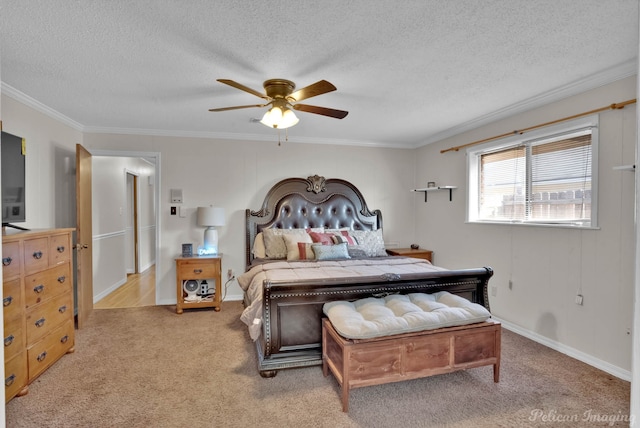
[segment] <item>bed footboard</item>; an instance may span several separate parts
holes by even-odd
[[[349,279],[295,282],[266,282],[263,286],[263,333],[257,342],[259,373],[264,377],[275,376],[278,370],[286,368],[322,365],[322,310],[324,303],[337,300],[346,300],[350,301],[372,296],[380,297],[392,294],[429,293],[445,291],[462,296],[489,309],[488,290],[488,282],[494,271],[489,267],[447,271],[424,275],[385,275],[381,277],[364,277]]]

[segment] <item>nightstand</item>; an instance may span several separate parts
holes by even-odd
[[[418,249],[406,248],[396,248],[392,249],[387,249],[387,253],[390,255],[410,257],[424,259],[430,261],[428,262],[433,262],[432,257],[433,259],[433,252],[434,251],[420,248]]]
[[[221,277],[221,266],[222,254],[212,256],[204,256],[182,257],[176,258],[177,299],[176,304],[176,313],[181,314],[183,309],[202,308],[208,308],[213,307],[215,311],[220,311],[221,307],[221,290],[222,286]]]

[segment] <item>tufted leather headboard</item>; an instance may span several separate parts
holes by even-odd
[[[252,246],[258,232],[266,228],[312,228],[316,227],[335,228],[349,227],[355,230],[374,230],[382,228],[382,216],[379,210],[370,211],[367,206],[361,193],[353,184],[341,179],[327,179],[317,175],[306,178],[288,178],[277,183],[268,192],[259,211],[246,210],[246,267],[250,266],[253,259]]]

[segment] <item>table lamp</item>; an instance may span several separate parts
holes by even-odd
[[[197,222],[198,226],[205,227],[204,236],[204,246],[202,253],[205,254],[218,254],[218,234],[216,227],[225,225],[225,215],[224,208],[210,206],[208,207],[197,207]]]

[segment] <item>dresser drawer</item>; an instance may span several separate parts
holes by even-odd
[[[5,319],[14,317],[22,314],[24,307],[24,301],[22,297],[22,289],[19,278],[14,280],[3,282],[3,311]]]
[[[4,318],[4,325],[3,329],[4,335],[4,358],[7,360],[16,355],[24,349],[26,345],[24,319],[21,313],[11,318]]]
[[[49,264],[52,266],[60,264],[65,262],[71,260],[71,243],[69,234],[62,234],[58,235],[51,235],[49,243],[50,248],[49,251]]]
[[[7,402],[17,394],[27,385],[28,378],[27,361],[25,357],[25,353],[24,351],[9,360],[5,360],[5,401]]]
[[[28,274],[41,271],[45,269],[49,266],[49,238],[38,238],[36,239],[29,239],[24,241],[24,249],[23,253],[24,255],[25,273]]]
[[[10,279],[14,277],[18,277],[21,272],[21,266],[20,247],[19,242],[11,242],[3,244],[2,249],[3,279],[5,280]]]
[[[30,275],[25,277],[25,304],[27,308],[31,307],[50,298],[54,297],[72,289],[73,283],[70,273],[70,269],[69,262],[36,274]]]
[[[50,334],[28,349],[27,353],[28,367],[28,374],[30,382],[50,366],[69,350],[74,344],[74,326],[71,320],[55,330]]]
[[[185,261],[180,261],[177,268],[178,270],[177,274],[179,278],[188,279],[202,279],[217,278],[219,274],[217,264],[211,261],[197,261],[187,260]]]
[[[26,317],[26,328],[27,346],[30,346],[55,329],[67,321],[73,321],[73,307],[72,294],[68,292],[52,299],[41,305],[36,306],[27,310]]]

